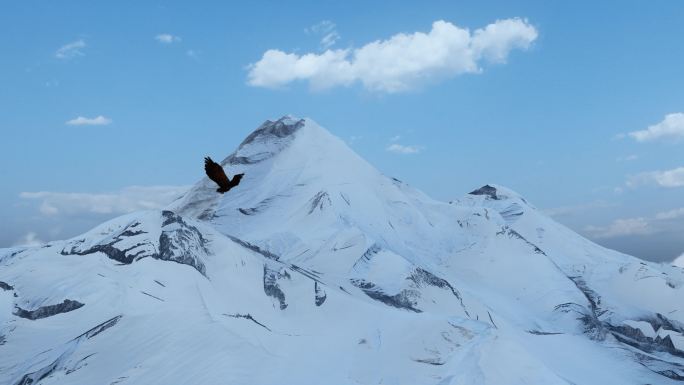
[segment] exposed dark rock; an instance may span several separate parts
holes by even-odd
[[[674,380],[684,381],[684,366],[680,363],[661,360],[652,355],[648,355],[640,353],[635,353],[637,361],[645,367],[653,372]]]
[[[171,211],[166,210],[161,212],[162,218],[162,231],[158,240],[158,248],[149,238],[139,237],[140,241],[127,248],[119,247],[118,243],[127,238],[147,234],[147,232],[136,228],[141,225],[138,221],[127,226],[117,234],[104,243],[97,244],[87,249],[81,247],[85,240],[77,240],[61,251],[61,255],[86,255],[101,252],[111,259],[124,264],[130,264],[137,260],[148,257],[192,266],[202,274],[206,275],[206,269],[200,257],[209,253],[206,247],[207,242],[198,229],[190,225],[181,217]]]
[[[410,289],[406,289],[394,295],[389,295],[383,292],[381,288],[372,283],[362,279],[351,279],[350,282],[355,286],[361,289],[369,297],[394,307],[408,310],[419,313],[423,311],[416,308],[417,303],[417,299],[420,295],[418,291]]]
[[[446,362],[435,359],[413,359],[413,361],[426,364],[438,366],[444,365],[445,363]]]
[[[256,320],[248,313],[249,314],[223,314],[226,316],[234,318],[240,318],[247,319],[253,322],[269,331],[271,331],[271,329]]]
[[[557,335],[562,334],[564,333],[554,332],[547,332],[536,330],[528,330],[527,332],[531,334],[538,335]]]
[[[315,272],[305,269],[293,264],[292,264],[288,266],[290,269],[303,275],[315,281],[316,282],[320,282],[320,278],[319,273]],[[289,279],[289,275],[287,272],[287,270],[285,270],[285,274],[287,274]]]
[[[585,297],[590,305],[589,309],[583,306],[576,304],[581,311],[582,315],[578,319],[585,325],[585,333],[595,340],[604,340],[607,333],[607,329],[600,317],[604,315],[606,311],[600,309],[601,297],[594,291],[590,289],[582,277],[576,276],[574,277],[568,277],[582,293]]]
[[[316,281],[314,281],[315,301],[316,306],[321,306],[325,301],[327,297],[326,293],[319,283]]]
[[[274,122],[272,121],[266,121],[256,130],[249,135],[240,145],[237,151],[224,160],[221,164],[230,164],[234,165],[243,164],[254,164],[270,158],[275,154],[269,152],[265,152],[248,156],[241,156],[237,155],[244,146],[256,141],[269,141],[282,139],[291,136],[305,124],[303,119],[293,122],[288,117],[284,117]]]
[[[278,261],[280,257],[266,250],[263,250],[259,247],[241,239],[230,235],[225,234],[228,238],[244,247],[249,249],[255,252],[260,254],[265,257],[274,260]]]
[[[85,366],[87,366],[86,360],[91,357],[95,355],[97,353],[92,353],[77,361],[73,366],[65,371],[65,374],[69,375],[70,374],[80,369]]]
[[[59,357],[49,364],[33,372],[23,375],[15,385],[27,385],[36,384],[56,371],[61,368],[75,349],[65,348],[64,352]],[[94,337],[105,330],[115,325],[123,316],[119,315],[104,322],[96,326],[75,338],[69,341],[79,345],[84,339],[89,339]]]
[[[164,220],[159,241],[159,252],[158,259],[171,261],[192,266],[205,276],[206,270],[200,256],[209,254],[206,246],[206,241],[199,230],[193,226],[188,225],[180,216],[170,211],[162,211]],[[164,230],[164,227],[171,224],[179,225],[169,230]]]
[[[350,201],[348,197],[346,195],[341,192],[339,193],[341,197],[345,202],[349,207],[350,205]]]
[[[270,137],[283,138],[291,135],[304,126],[304,119],[301,119],[293,123],[287,121],[291,119],[287,117],[283,117],[274,122],[269,120],[268,120],[262,124],[259,128],[254,131],[241,143],[239,147],[242,147],[254,141],[258,138],[268,138]]]
[[[163,299],[156,296],[150,294],[144,291],[141,291],[141,293],[150,297],[158,300],[162,302],[166,302]]]
[[[264,266],[263,281],[264,290],[265,294],[278,300],[279,302],[280,309],[283,310],[288,306],[286,302],[285,295],[278,285],[278,280],[284,278],[290,278],[289,274],[285,270],[283,274],[282,272],[271,269],[265,264]]]
[[[497,195],[497,191],[495,187],[489,185],[485,185],[475,190],[470,192],[469,194],[474,195],[484,195],[492,199],[497,200],[500,198]]]
[[[316,209],[323,210],[326,204],[331,207],[332,203],[331,200],[327,192],[323,191],[319,191],[310,201],[310,205],[309,209],[308,214],[312,214]]]
[[[374,255],[378,253],[381,249],[380,245],[376,244],[374,244],[366,250],[359,259],[355,262],[353,267],[356,268],[361,264],[364,263],[369,262],[373,256]]]
[[[361,289],[365,294],[374,299],[382,302],[394,307],[401,308],[417,312],[422,312],[417,308],[418,300],[421,296],[421,288],[427,286],[432,286],[451,291],[451,292],[459,301],[466,315],[470,316],[464,304],[460,293],[447,281],[419,267],[415,267],[411,273],[405,278],[408,283],[408,287],[393,295],[389,295],[374,283],[361,278],[351,279],[350,282],[355,286]],[[381,246],[377,244],[372,244],[354,264],[353,268],[355,269],[366,263],[370,263],[373,257],[382,250]]]
[[[676,331],[680,333],[684,334],[684,327],[681,323],[674,320],[671,320],[659,313],[656,313],[655,317],[647,318],[642,320],[650,323],[654,330],[656,331],[661,328],[668,330]]]
[[[538,254],[546,255],[546,253],[534,244],[530,242],[524,237],[516,231],[512,229],[508,228],[507,228],[506,232],[509,237],[519,239],[526,243],[529,246],[533,248],[535,253]],[[501,233],[497,233],[498,236]]]
[[[2,289],[6,291],[9,291],[14,290],[14,287],[5,282],[1,281],[0,282],[0,289]]]
[[[15,305],[15,311],[13,314],[19,317],[31,320],[35,320],[49,317],[54,315],[72,311],[84,306],[84,304],[74,300],[65,299],[61,304],[49,305],[40,307],[34,310],[26,310]]]
[[[461,294],[447,281],[421,268],[416,268],[416,270],[407,278],[415,283],[417,287],[421,287],[424,285],[435,286],[444,289],[449,289],[454,296],[459,300],[462,308],[466,314],[466,315],[470,316],[463,302]]]
[[[266,198],[259,202],[255,207],[247,208],[238,208],[238,211],[244,215],[253,215],[257,214],[265,209],[269,207],[270,203],[275,200],[278,196],[272,196],[267,198]]]
[[[566,312],[574,311],[579,315],[578,319],[585,325],[585,333],[595,340],[604,340],[608,333],[620,342],[647,353],[664,352],[674,356],[684,358],[684,352],[675,348],[670,336],[653,338],[644,335],[641,330],[625,324],[613,325],[608,321],[603,321],[599,318],[608,312],[600,308],[602,298],[586,284],[582,277],[569,277],[583,294],[589,303],[589,310],[584,306],[574,303],[563,304],[556,306],[555,310]],[[655,373],[677,380],[684,380],[684,366],[672,361],[656,360],[646,355],[635,352],[635,356],[640,363]],[[681,332],[681,326],[658,313],[657,316],[642,320],[650,323],[655,331],[661,328]]]
[[[77,338],[84,337],[88,339],[92,338],[104,331],[110,328],[118,323],[123,316],[124,315],[119,315],[110,319],[99,324],[77,337]]]

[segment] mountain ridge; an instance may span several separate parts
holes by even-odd
[[[490,183],[452,202],[440,202],[402,182],[384,175],[312,120],[287,116],[261,125],[221,162],[228,174],[246,173],[240,185],[226,194],[216,194],[214,183],[205,177],[165,209],[132,213],[109,221],[80,236],[34,248],[0,249],[0,347],[11,354],[0,356],[0,384],[55,383],[188,383],[221,384],[227,382],[262,384],[321,383],[463,384],[572,383],[676,383],[684,379],[684,269],[644,262],[594,244],[544,215],[515,191]],[[51,315],[34,321],[17,315],[43,308],[51,308]],[[61,303],[82,305],[58,308]]]

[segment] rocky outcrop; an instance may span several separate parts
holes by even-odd
[[[74,300],[65,299],[62,303],[53,305],[42,306],[34,310],[26,310],[15,305],[15,310],[14,314],[19,317],[31,320],[35,320],[50,317],[55,315],[72,311],[84,306],[84,304]]]
[[[152,239],[149,232],[144,230],[144,225],[137,221],[133,222],[117,232],[88,247],[84,246],[86,239],[75,240],[61,250],[61,255],[89,255],[97,252],[101,252],[111,259],[123,264],[130,264],[137,260],[147,257],[184,264],[191,266],[202,274],[206,276],[206,269],[202,260],[209,252],[207,248],[207,241],[196,227],[186,222],[183,217],[171,211],[165,210],[161,212],[161,232],[158,239]]]

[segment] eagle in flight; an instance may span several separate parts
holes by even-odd
[[[205,171],[208,177],[220,187],[216,191],[222,194],[228,191],[239,184],[241,180],[244,175],[244,173],[237,174],[231,179],[228,178],[223,169],[221,165],[215,162],[209,157],[205,157]]]

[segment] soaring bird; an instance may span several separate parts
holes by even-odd
[[[237,174],[231,179],[228,178],[223,169],[219,164],[215,162],[209,157],[205,157],[205,171],[208,177],[220,187],[216,191],[222,194],[228,191],[239,184],[241,179],[244,175],[244,173]]]

